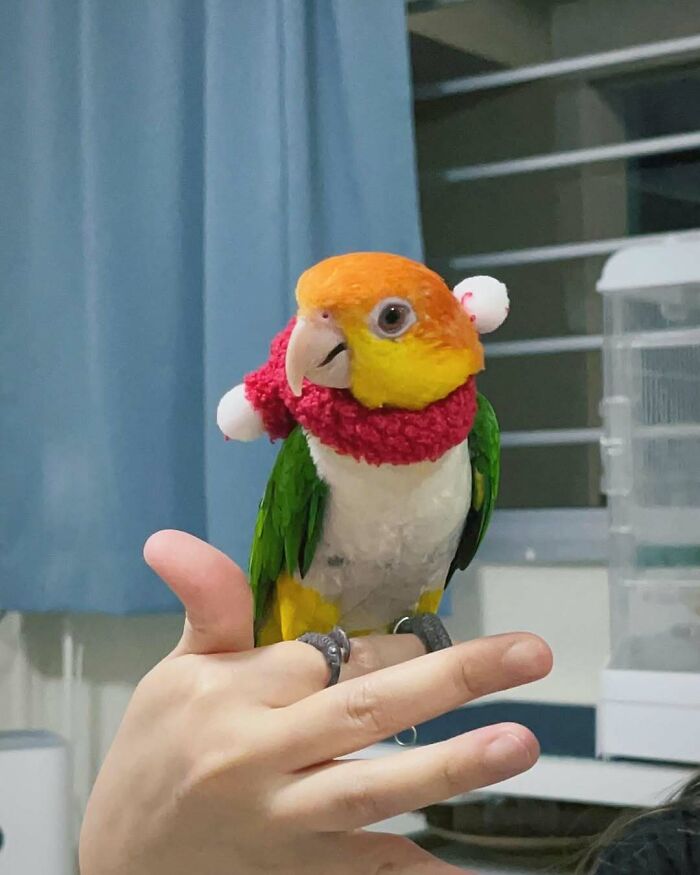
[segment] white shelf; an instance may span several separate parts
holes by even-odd
[[[506,564],[565,563],[579,562],[589,564],[607,562],[608,517],[605,508],[532,508],[509,510],[496,508],[489,530],[489,534],[480,547],[477,560],[482,564],[502,565]]]
[[[503,795],[515,797],[543,799],[627,807],[650,807],[660,804],[688,780],[695,771],[689,767],[640,762],[596,760],[579,758],[543,756],[530,771],[487,788],[457,797],[449,801],[454,804],[485,796]],[[355,757],[372,758],[396,753],[397,749],[394,744],[379,744],[360,752]]]
[[[484,345],[484,351],[488,360],[494,358],[531,355],[554,354],[565,352],[594,351],[602,349],[603,343],[602,335],[598,334],[591,335],[575,335],[559,337],[549,337],[515,341],[492,342]]]
[[[700,131],[662,136],[600,146],[525,157],[524,158],[455,167],[435,172],[434,179],[452,184],[483,179],[490,179],[535,172],[543,172],[570,167],[577,167],[597,163],[626,160],[631,158],[673,153],[693,149],[700,147]]]
[[[700,762],[700,674],[692,672],[646,671],[607,669],[602,673],[602,692],[598,709],[597,742],[599,751],[604,755],[671,762]],[[678,767],[664,766],[671,770]],[[694,770],[688,769],[688,777]]]
[[[598,443],[602,434],[601,428],[581,428],[579,429],[546,429],[538,430],[506,431],[501,433],[501,447],[505,448],[520,447],[547,446],[582,445]]]
[[[510,69],[441,81],[420,86],[415,89],[415,97],[419,100],[437,99],[451,95],[478,92],[548,79],[578,77],[627,72],[642,64],[647,69],[654,64],[674,63],[681,60],[690,59],[700,54],[700,34],[687,37],[637,45],[610,51],[578,56]]]
[[[696,229],[671,235],[667,233],[638,235],[627,237],[559,244],[531,248],[480,253],[472,255],[459,255],[448,259],[448,266],[454,271],[471,270],[487,266],[493,267],[518,266],[528,264],[544,263],[609,254],[635,246],[666,243],[671,238],[675,241],[682,242],[686,239],[691,242],[697,241],[700,235]],[[599,284],[599,291],[606,290]]]
[[[687,781],[695,771],[691,768],[647,763],[598,760],[545,756],[528,772],[473,794],[468,794],[455,801],[481,795],[507,795],[512,796],[627,807],[650,807],[660,804]]]

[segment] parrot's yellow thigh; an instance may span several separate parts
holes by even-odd
[[[443,588],[438,590],[426,591],[421,594],[416,606],[416,613],[437,613],[444,592]]]
[[[339,609],[337,605],[324,599],[316,590],[304,586],[285,572],[277,580],[266,618],[258,632],[257,645],[262,646],[285,640],[294,640],[307,632],[327,633],[337,625],[339,618]]]

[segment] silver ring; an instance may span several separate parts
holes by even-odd
[[[404,623],[409,621],[412,618],[409,616],[405,616],[397,621],[393,629],[392,634],[398,634],[400,628]]]
[[[401,739],[400,734],[397,734],[393,737],[398,745],[404,747],[409,747],[413,746],[417,743],[418,735],[417,730],[415,726],[411,726],[410,728],[403,731],[411,733],[411,739],[405,741]]]

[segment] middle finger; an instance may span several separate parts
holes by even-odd
[[[310,824],[319,832],[354,830],[409,811],[413,811],[509,778],[531,767],[537,759],[540,748],[531,732],[515,723],[477,729],[458,737],[412,750],[365,760],[348,759],[335,762],[291,776],[288,784],[279,790],[274,802],[276,815],[291,823]]]

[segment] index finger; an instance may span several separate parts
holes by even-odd
[[[270,707],[278,708],[293,704],[324,689],[328,680],[328,666],[321,653],[308,644],[295,641],[288,641],[263,647],[258,650],[258,667],[253,678],[261,700]],[[374,635],[351,639],[351,653],[349,662],[342,666],[340,681],[346,681],[425,655],[425,648],[414,634]],[[259,681],[262,677],[266,678],[263,684]]]
[[[542,639],[528,633],[513,633],[480,639],[458,645],[372,673],[322,691],[287,707],[279,716],[277,730],[284,737],[285,766],[292,771],[342,756],[392,736],[411,726],[424,722],[482,696],[542,678],[550,671],[552,663],[551,651]]]

